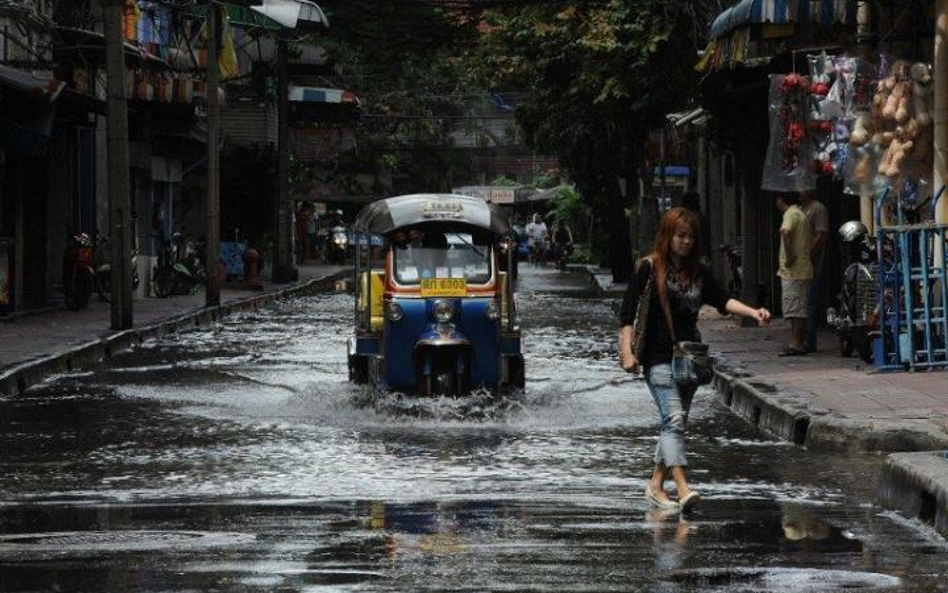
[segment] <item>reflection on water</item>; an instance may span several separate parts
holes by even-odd
[[[521,297],[528,379],[527,392],[502,401],[476,394],[462,399],[420,400],[394,395],[378,399],[346,382],[345,342],[351,317],[351,298],[338,294],[302,299],[227,319],[217,326],[149,343],[92,373],[69,375],[0,405],[0,537],[0,591],[209,590],[500,590],[693,591],[711,586],[728,591],[811,591],[813,582],[790,569],[827,569],[823,582],[881,591],[893,581],[866,575],[895,575],[905,590],[935,591],[946,586],[943,548],[861,502],[871,501],[878,458],[868,456],[838,460],[764,440],[714,404],[710,392],[699,392],[690,427],[692,474],[705,499],[699,512],[687,519],[649,510],[641,499],[657,434],[655,407],[640,382],[616,372],[612,304],[585,296],[576,278],[524,269]],[[18,537],[43,533],[41,540]]]

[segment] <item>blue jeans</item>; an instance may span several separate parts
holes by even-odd
[[[654,458],[655,464],[668,467],[687,466],[685,442],[685,431],[689,412],[697,386],[682,388],[673,380],[671,363],[652,365],[645,373],[646,384],[659,410],[661,421],[661,431]]]
[[[815,271],[813,279],[808,289],[807,300],[806,320],[804,334],[804,345],[815,350],[817,345],[817,332],[820,322],[823,317],[821,313],[821,301],[823,280],[821,271]]]

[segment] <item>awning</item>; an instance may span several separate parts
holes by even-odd
[[[43,156],[48,147],[53,126],[57,100],[66,83],[49,78],[38,77],[28,72],[6,66],[0,64],[0,98],[4,107],[0,112],[0,147],[37,156]]]
[[[289,101],[293,102],[312,103],[346,103],[356,105],[360,104],[358,97],[350,91],[329,88],[317,87],[302,87],[290,85],[288,95]]]
[[[49,78],[41,78],[27,72],[0,64],[0,85],[33,99],[37,99],[47,103],[51,103],[56,100],[65,86],[64,82]]]
[[[709,37],[713,40],[724,37],[739,27],[755,24],[817,24],[828,26],[837,24],[856,25],[857,0],[741,0],[741,2],[719,14],[712,24]]]

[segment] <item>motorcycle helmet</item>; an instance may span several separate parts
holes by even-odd
[[[838,233],[842,241],[848,243],[861,240],[868,234],[868,229],[862,222],[853,220],[845,223],[839,228]]]

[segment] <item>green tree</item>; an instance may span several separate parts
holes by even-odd
[[[609,0],[602,2],[562,2],[512,7],[486,12],[480,59],[486,79],[493,88],[521,90],[523,98],[515,113],[531,146],[540,152],[557,154],[598,221],[602,221],[592,245],[620,281],[631,272],[632,254],[626,212],[632,211],[640,179],[646,189],[651,187],[651,166],[647,144],[647,131],[662,123],[663,115],[691,98],[696,84],[694,23],[685,3],[657,2],[653,0]]]
[[[384,169],[386,174],[404,180],[405,189],[433,191],[449,189],[458,179],[467,179],[471,167],[469,153],[451,148],[448,136],[463,124],[466,111],[472,100],[484,100],[483,86],[472,89],[474,77],[466,58],[477,41],[476,21],[436,5],[408,2],[379,2],[371,0],[328,0],[319,4],[330,14],[332,29],[320,42],[336,62],[339,73],[330,83],[354,91],[362,102],[362,114],[357,129],[357,149],[340,159],[340,167],[354,173]]]

